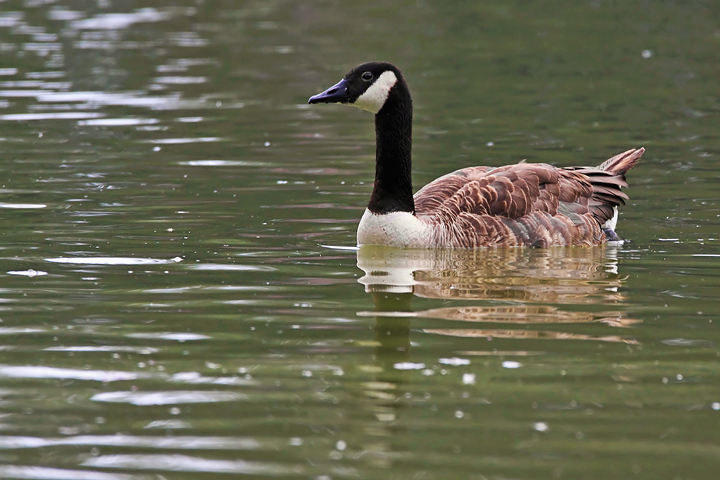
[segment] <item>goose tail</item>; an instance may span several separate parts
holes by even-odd
[[[598,166],[598,169],[611,173],[613,175],[623,175],[635,166],[645,151],[645,150],[642,146],[641,148],[628,150],[613,157],[607,160]]]

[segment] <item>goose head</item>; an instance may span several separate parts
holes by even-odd
[[[375,114],[379,112],[387,102],[388,98],[402,90],[407,91],[403,77],[397,67],[387,62],[371,62],[359,65],[348,72],[341,81],[322,92],[313,96],[308,100],[308,104],[325,103],[338,103],[352,105]]]

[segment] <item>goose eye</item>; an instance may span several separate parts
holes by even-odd
[[[363,73],[362,73],[361,77],[363,81],[369,81],[373,79],[373,75],[371,72],[367,71]]]

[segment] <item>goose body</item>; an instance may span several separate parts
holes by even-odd
[[[384,62],[370,62],[354,68],[337,84],[310,98],[309,103],[340,103],[354,105],[375,114],[376,140],[376,173],[373,191],[367,208],[359,224],[357,236],[358,245],[382,245],[413,248],[443,248],[589,246],[620,240],[615,232],[619,208],[629,197],[620,189],[626,186],[625,175],[637,162],[644,152],[643,148],[629,150],[613,157],[596,167],[559,168],[546,164],[520,163],[496,168],[481,166],[464,168],[438,178],[412,195],[411,166],[412,102],[404,77],[394,65]]]

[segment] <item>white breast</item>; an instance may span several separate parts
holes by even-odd
[[[381,245],[411,248],[426,248],[430,246],[431,233],[429,227],[412,214],[407,212],[395,212],[381,215],[373,213],[366,209],[358,227],[357,238],[358,245]]]

